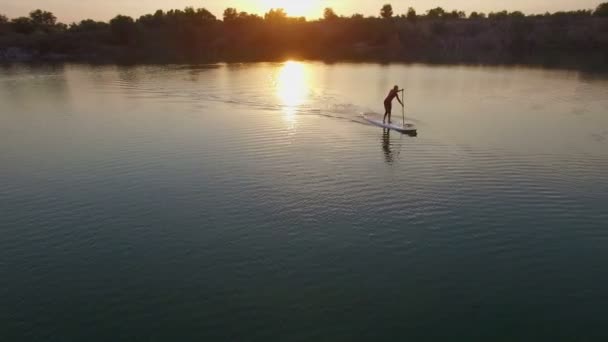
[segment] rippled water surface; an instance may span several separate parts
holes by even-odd
[[[608,77],[576,72],[531,69],[352,64],[288,63],[276,64],[120,67],[116,66],[9,66],[0,70],[0,341],[381,341],[462,340],[507,341],[606,340],[605,313],[608,294]],[[383,98],[394,83],[406,88],[406,115],[420,129],[416,138],[367,125],[360,114],[381,111]]]

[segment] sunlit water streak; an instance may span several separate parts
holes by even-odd
[[[604,336],[602,300],[608,281],[604,265],[608,255],[608,150],[606,146],[608,83],[604,77],[571,72],[509,68],[483,68],[289,62],[233,65],[190,66],[94,67],[75,65],[44,67],[11,66],[0,69],[0,275],[5,282],[0,289],[1,339],[12,340],[241,340],[601,340]],[[406,88],[407,116],[418,123],[419,137],[412,138],[364,124],[360,119],[361,112],[381,112],[383,98],[395,82]]]

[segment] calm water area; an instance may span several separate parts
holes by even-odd
[[[0,68],[0,341],[607,341],[608,270],[608,76],[575,71],[504,67],[350,64],[293,62],[279,63],[147,66],[15,65]],[[419,127],[415,137],[370,126],[361,114],[383,112],[382,101],[394,84],[405,88],[405,115]],[[395,103],[394,120],[401,120],[401,108]]]

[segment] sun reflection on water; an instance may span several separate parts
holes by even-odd
[[[300,62],[288,61],[280,69],[277,77],[276,88],[276,94],[283,108],[284,119],[291,124],[295,123],[296,119],[296,112],[306,101],[310,95],[309,76],[305,64]]]

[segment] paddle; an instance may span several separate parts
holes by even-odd
[[[401,90],[402,94],[402,99],[401,97],[402,103],[401,102],[402,106],[402,113],[403,121],[403,125],[405,128],[405,118],[404,103],[405,99],[404,98],[404,89]]]

